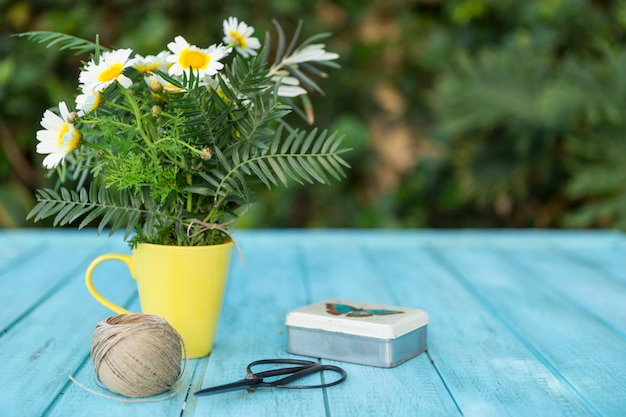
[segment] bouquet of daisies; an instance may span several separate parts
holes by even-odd
[[[224,36],[221,43],[203,47],[191,44],[179,35],[159,54],[142,56],[129,49],[109,50],[93,42],[54,32],[29,32],[21,35],[41,43],[58,44],[63,48],[92,54],[78,75],[79,93],[71,106],[62,101],[56,110],[46,110],[41,121],[42,130],[37,131],[37,152],[46,155],[42,163],[59,176],[58,188],[37,190],[37,203],[29,215],[36,220],[53,217],[53,225],[76,224],[80,228],[97,222],[98,232],[109,226],[111,234],[122,228],[133,246],[141,242],[175,245],[203,245],[219,243],[231,238],[227,229],[247,210],[255,183],[263,183],[268,187],[298,183],[328,183],[330,177],[341,179],[349,166],[342,157],[341,136],[336,132],[293,129],[284,118],[293,111],[313,123],[309,91],[323,92],[315,80],[328,75],[320,68],[337,66],[338,54],[326,51],[322,41],[328,34],[313,36],[298,45],[299,25],[292,40],[288,43],[281,27],[276,22],[277,46],[270,61],[270,36],[266,35],[264,45],[256,38],[252,27],[232,17],[223,22]]]

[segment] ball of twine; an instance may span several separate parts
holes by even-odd
[[[162,393],[172,388],[182,375],[181,363],[184,346],[181,336],[162,317],[145,314],[122,314],[105,319],[97,324],[93,336],[91,355],[97,380],[111,391],[129,397],[148,397]]]

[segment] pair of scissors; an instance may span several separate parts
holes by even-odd
[[[347,377],[347,373],[341,368],[336,366],[319,364],[312,361],[292,359],[265,359],[252,362],[246,367],[247,373],[245,378],[239,381],[223,385],[208,388],[197,391],[194,395],[201,396],[227,392],[241,389],[245,389],[252,393],[258,388],[269,387],[273,388],[296,389],[309,389],[330,387],[342,383]],[[324,371],[331,371],[339,374],[339,378],[331,382],[314,385],[293,385],[292,382],[312,374],[323,372]],[[253,368],[261,365],[297,365],[288,367],[281,367],[260,372],[253,372]],[[265,379],[284,375],[284,377],[269,381]]]

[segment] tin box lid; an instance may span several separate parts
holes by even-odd
[[[382,339],[393,339],[428,324],[429,317],[427,312],[419,309],[339,300],[326,300],[299,308],[288,313],[286,319],[286,326],[328,331]]]

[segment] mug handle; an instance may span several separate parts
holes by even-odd
[[[123,262],[128,268],[133,279],[135,279],[135,274],[133,261],[131,255],[110,253],[111,254],[105,254],[97,257],[91,262],[86,271],[85,276],[85,283],[90,294],[101,304],[112,311],[118,314],[130,314],[131,312],[116,304],[115,304],[104,297],[97,291],[93,283],[92,278],[93,272],[98,265],[106,261],[114,260]]]

